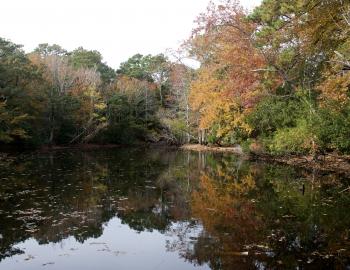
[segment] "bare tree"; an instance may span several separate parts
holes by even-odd
[[[67,57],[56,55],[48,55],[43,58],[43,61],[46,67],[46,75],[49,81],[51,81],[52,86],[50,89],[48,94],[50,106],[49,111],[49,123],[50,127],[49,144],[53,143],[55,135],[56,117],[58,102],[61,96],[65,94],[70,90],[74,83],[76,76],[73,68],[69,65]]]
[[[169,78],[168,78],[170,87],[168,96],[170,111],[167,116],[163,116],[164,120],[163,122],[167,127],[170,131],[171,134],[168,134],[169,140],[176,140],[175,135],[171,133],[172,128],[171,126],[174,121],[181,121],[185,126],[182,130],[173,130],[176,132],[180,131],[183,135],[180,137],[185,137],[180,139],[182,144],[184,142],[189,143],[193,137],[191,134],[191,118],[192,114],[189,101],[190,89],[190,84],[192,80],[193,74],[193,69],[184,64],[184,59],[186,58],[181,52],[177,51],[170,51],[168,52],[175,61],[171,65],[169,68]],[[178,127],[174,128],[178,129]]]

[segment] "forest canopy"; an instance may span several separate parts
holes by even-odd
[[[182,45],[176,57],[164,54],[152,55],[135,54],[115,70],[106,64],[101,53],[94,50],[86,50],[82,46],[70,52],[56,44],[40,44],[30,53],[25,53],[21,46],[0,37],[0,143],[28,146],[92,143],[131,144],[145,142],[163,142],[171,144],[202,143],[223,146],[239,144],[271,153],[315,153],[329,151],[346,153],[350,151],[350,2],[342,0],[265,0],[251,12],[246,11],[236,0],[225,0],[218,4],[210,3],[206,11],[198,16],[191,36]],[[184,64],[181,57],[189,57],[199,62],[199,68],[195,69]]]

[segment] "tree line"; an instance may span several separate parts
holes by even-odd
[[[147,141],[151,142],[166,141],[170,143],[178,143],[184,141],[190,132],[185,120],[188,114],[188,92],[184,91],[193,71],[183,64],[172,62],[162,54],[154,56],[137,54],[121,65],[116,71],[103,62],[102,55],[97,51],[87,50],[81,47],[69,52],[58,45],[40,44],[34,51],[27,54],[22,50],[21,46],[0,38],[0,142],[30,146],[72,144],[93,142],[98,143],[111,143],[128,144]]]
[[[237,144],[272,153],[315,153],[327,151],[350,152],[350,37],[350,2],[341,0],[265,0],[251,12],[247,12],[236,0],[224,0],[217,4],[210,3],[206,11],[198,16],[191,36],[181,46],[179,55],[170,58],[163,54],[155,55],[135,55],[114,70],[104,63],[101,53],[80,48],[69,52],[57,45],[40,44],[33,52],[26,54],[20,46],[0,38],[0,142],[7,143],[36,145],[47,144],[67,144],[92,142],[105,143],[165,142],[175,144],[198,142],[224,146]],[[200,65],[197,69],[185,65],[181,60],[183,55],[199,61]]]

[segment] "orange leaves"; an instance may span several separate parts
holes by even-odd
[[[324,102],[328,100],[333,100],[338,102],[343,105],[344,105],[350,101],[349,97],[350,77],[350,72],[347,72],[342,75],[329,75],[325,81],[318,87],[321,92],[321,97]]]
[[[263,225],[257,216],[254,204],[249,199],[245,197],[247,193],[255,188],[255,180],[253,176],[249,174],[239,179],[231,174],[223,173],[225,175],[220,175],[213,177],[208,174],[203,174],[200,179],[200,189],[192,194],[191,206],[192,214],[201,220],[206,231],[213,236],[222,237],[219,233],[218,228],[224,224],[227,229],[229,228],[234,234],[235,242],[246,241],[247,237],[254,239],[257,235],[258,229],[261,229]],[[226,243],[225,248],[227,252],[231,251],[236,248],[231,238],[224,238],[222,243]],[[222,182],[218,181],[219,178],[226,179]]]
[[[334,57],[329,62],[328,69],[323,74],[324,79],[318,87],[321,93],[321,101],[324,103],[330,100],[335,101],[339,103],[343,106],[349,104],[350,98],[350,43],[345,43],[342,47],[342,52],[334,51]]]
[[[257,96],[255,92],[260,91],[259,87],[262,79],[262,73],[255,71],[265,67],[265,62],[262,55],[254,48],[250,41],[242,37],[238,40],[234,42],[231,42],[230,37],[230,32],[226,32],[224,33],[229,36],[223,38],[224,45],[222,49],[218,54],[223,66],[225,66],[226,74],[226,95],[229,97],[240,101],[243,107],[252,107],[256,102],[255,97]]]
[[[130,93],[128,94],[134,93],[148,89],[152,90],[156,90],[157,87],[155,83],[152,83],[145,80],[141,80],[123,75],[118,78],[116,85],[116,89],[121,92],[124,93]]]
[[[191,88],[190,101],[193,109],[199,111],[201,116],[200,127],[203,128],[208,128],[212,123],[215,119],[219,110],[223,106],[222,92],[223,86],[223,82],[217,79],[212,76],[212,71],[209,67],[208,69],[203,69],[199,72],[197,80],[192,83]]]
[[[256,70],[263,69],[266,65],[265,59],[254,46],[252,39],[255,25],[245,19],[246,14],[236,1],[226,1],[221,6],[210,5],[206,14],[203,14],[197,19],[198,27],[193,31],[193,35],[189,43],[191,47],[191,53],[200,61],[202,65],[198,72],[198,76],[191,86],[191,96],[190,101],[193,109],[200,113],[200,128],[206,129],[211,127],[215,124],[219,124],[220,128],[219,133],[223,135],[236,128],[241,128],[249,132],[249,127],[245,124],[242,116],[245,110],[250,108],[256,104],[265,93],[260,85],[263,78],[263,73]]]

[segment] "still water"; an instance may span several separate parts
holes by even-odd
[[[350,186],[350,181],[334,175],[321,175],[316,172],[306,172],[283,166],[249,162],[229,154],[197,153],[163,149],[129,149],[82,151],[77,150],[13,155],[0,159],[0,270],[75,269],[127,269],[158,269],[175,270],[198,269],[350,269],[350,193],[346,188]]]

